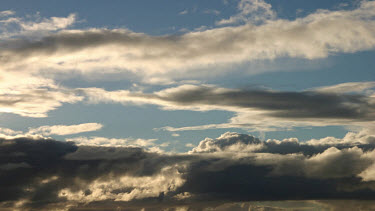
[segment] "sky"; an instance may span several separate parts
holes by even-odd
[[[359,208],[374,209],[375,174],[375,1],[363,0],[281,0],[133,1],[109,1],[3,0],[0,6],[0,181],[0,208],[12,210],[80,210],[84,209],[183,210],[301,209],[338,210]]]

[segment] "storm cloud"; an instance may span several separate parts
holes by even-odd
[[[217,206],[224,202],[285,200],[362,199],[374,199],[375,186],[374,167],[374,137],[368,134],[366,138],[347,135],[348,140],[338,139],[328,144],[319,144],[310,142],[302,143],[289,140],[278,141],[273,140],[263,141],[249,135],[233,133],[226,133],[216,139],[205,139],[189,153],[159,153],[149,152],[141,148],[122,147],[77,146],[72,142],[62,142],[49,139],[42,140],[21,138],[20,139],[0,139],[0,179],[1,183],[0,198],[2,208],[39,210],[48,209],[70,209],[96,207],[122,207],[149,208],[175,206]],[[262,146],[257,148],[251,145]]]

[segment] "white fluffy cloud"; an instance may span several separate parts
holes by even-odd
[[[237,159],[247,157],[254,157],[255,161],[258,165],[269,165],[274,166],[273,175],[296,175],[300,174],[306,177],[315,178],[340,178],[354,176],[360,177],[364,181],[375,181],[374,169],[375,159],[375,151],[373,147],[375,143],[375,136],[362,131],[361,133],[356,133],[350,132],[344,138],[340,139],[332,137],[328,137],[317,140],[313,139],[305,142],[300,142],[295,138],[289,138],[281,141],[277,140],[273,140],[261,141],[254,136],[229,132],[223,134],[219,137],[215,139],[207,138],[201,141],[198,146],[193,148],[189,153],[191,154],[200,153],[218,154],[226,157],[231,156]],[[366,146],[371,148],[367,150]]]

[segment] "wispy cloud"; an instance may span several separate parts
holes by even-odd
[[[6,10],[4,11],[0,11],[0,17],[4,17],[13,15],[16,13],[12,10]]]
[[[204,10],[203,13],[208,14],[219,15],[221,12],[217,10],[213,9],[206,9],[208,10]]]
[[[186,9],[178,13],[180,15],[184,15],[188,14],[188,10]]]
[[[30,128],[29,132],[27,133],[34,134],[39,134],[44,136],[55,135],[68,135],[81,133],[99,130],[103,127],[103,125],[98,123],[81,123],[83,124],[71,125],[61,125],[43,126],[36,128]]]
[[[19,87],[13,88],[6,87],[0,91],[0,112],[7,113],[12,113],[28,117],[35,117],[39,118],[47,116],[47,112],[55,109],[60,106],[64,103],[75,103],[82,100],[84,98],[78,95],[71,91],[63,88],[54,87],[52,88],[44,87],[40,87],[32,85],[27,85],[23,88],[21,84]],[[11,81],[15,86],[18,81],[27,80],[28,78],[21,79],[19,80]],[[29,83],[29,81],[25,83]]]
[[[9,39],[16,38],[26,38],[30,40],[39,38],[48,35],[49,33],[56,32],[60,30],[65,29],[73,25],[76,21],[76,14],[71,14],[67,17],[58,17],[42,18],[39,13],[33,15],[29,15],[25,17],[6,17],[16,13],[13,11],[9,10],[7,11],[0,12],[0,27],[0,40],[4,41]]]
[[[257,24],[262,23],[265,21],[274,19],[276,18],[276,14],[272,9],[272,5],[267,3],[263,0],[242,0],[238,3],[238,7],[239,13],[226,19],[222,19],[222,20],[216,22],[217,25],[240,24],[238,23],[253,23]]]
[[[320,87],[313,89],[314,90],[319,92],[334,93],[365,93],[368,95],[370,95],[374,93],[375,83],[374,81],[370,81],[368,82],[350,82],[338,84],[337,85]]]

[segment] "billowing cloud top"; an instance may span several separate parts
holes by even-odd
[[[156,206],[172,206],[183,203],[196,204],[209,200],[215,203],[224,200],[287,200],[340,199],[374,199],[375,163],[375,137],[366,133],[351,133],[342,139],[328,138],[300,143],[297,139],[273,140],[262,141],[249,135],[228,132],[215,139],[205,139],[189,153],[168,154],[147,152],[141,148],[123,147],[77,146],[70,142],[61,142],[49,139],[33,140],[24,138],[0,140],[0,180],[2,188],[0,192],[1,204],[2,208],[21,209],[39,209],[76,208],[89,206],[131,207],[144,208]],[[164,202],[155,204],[158,200]]]

